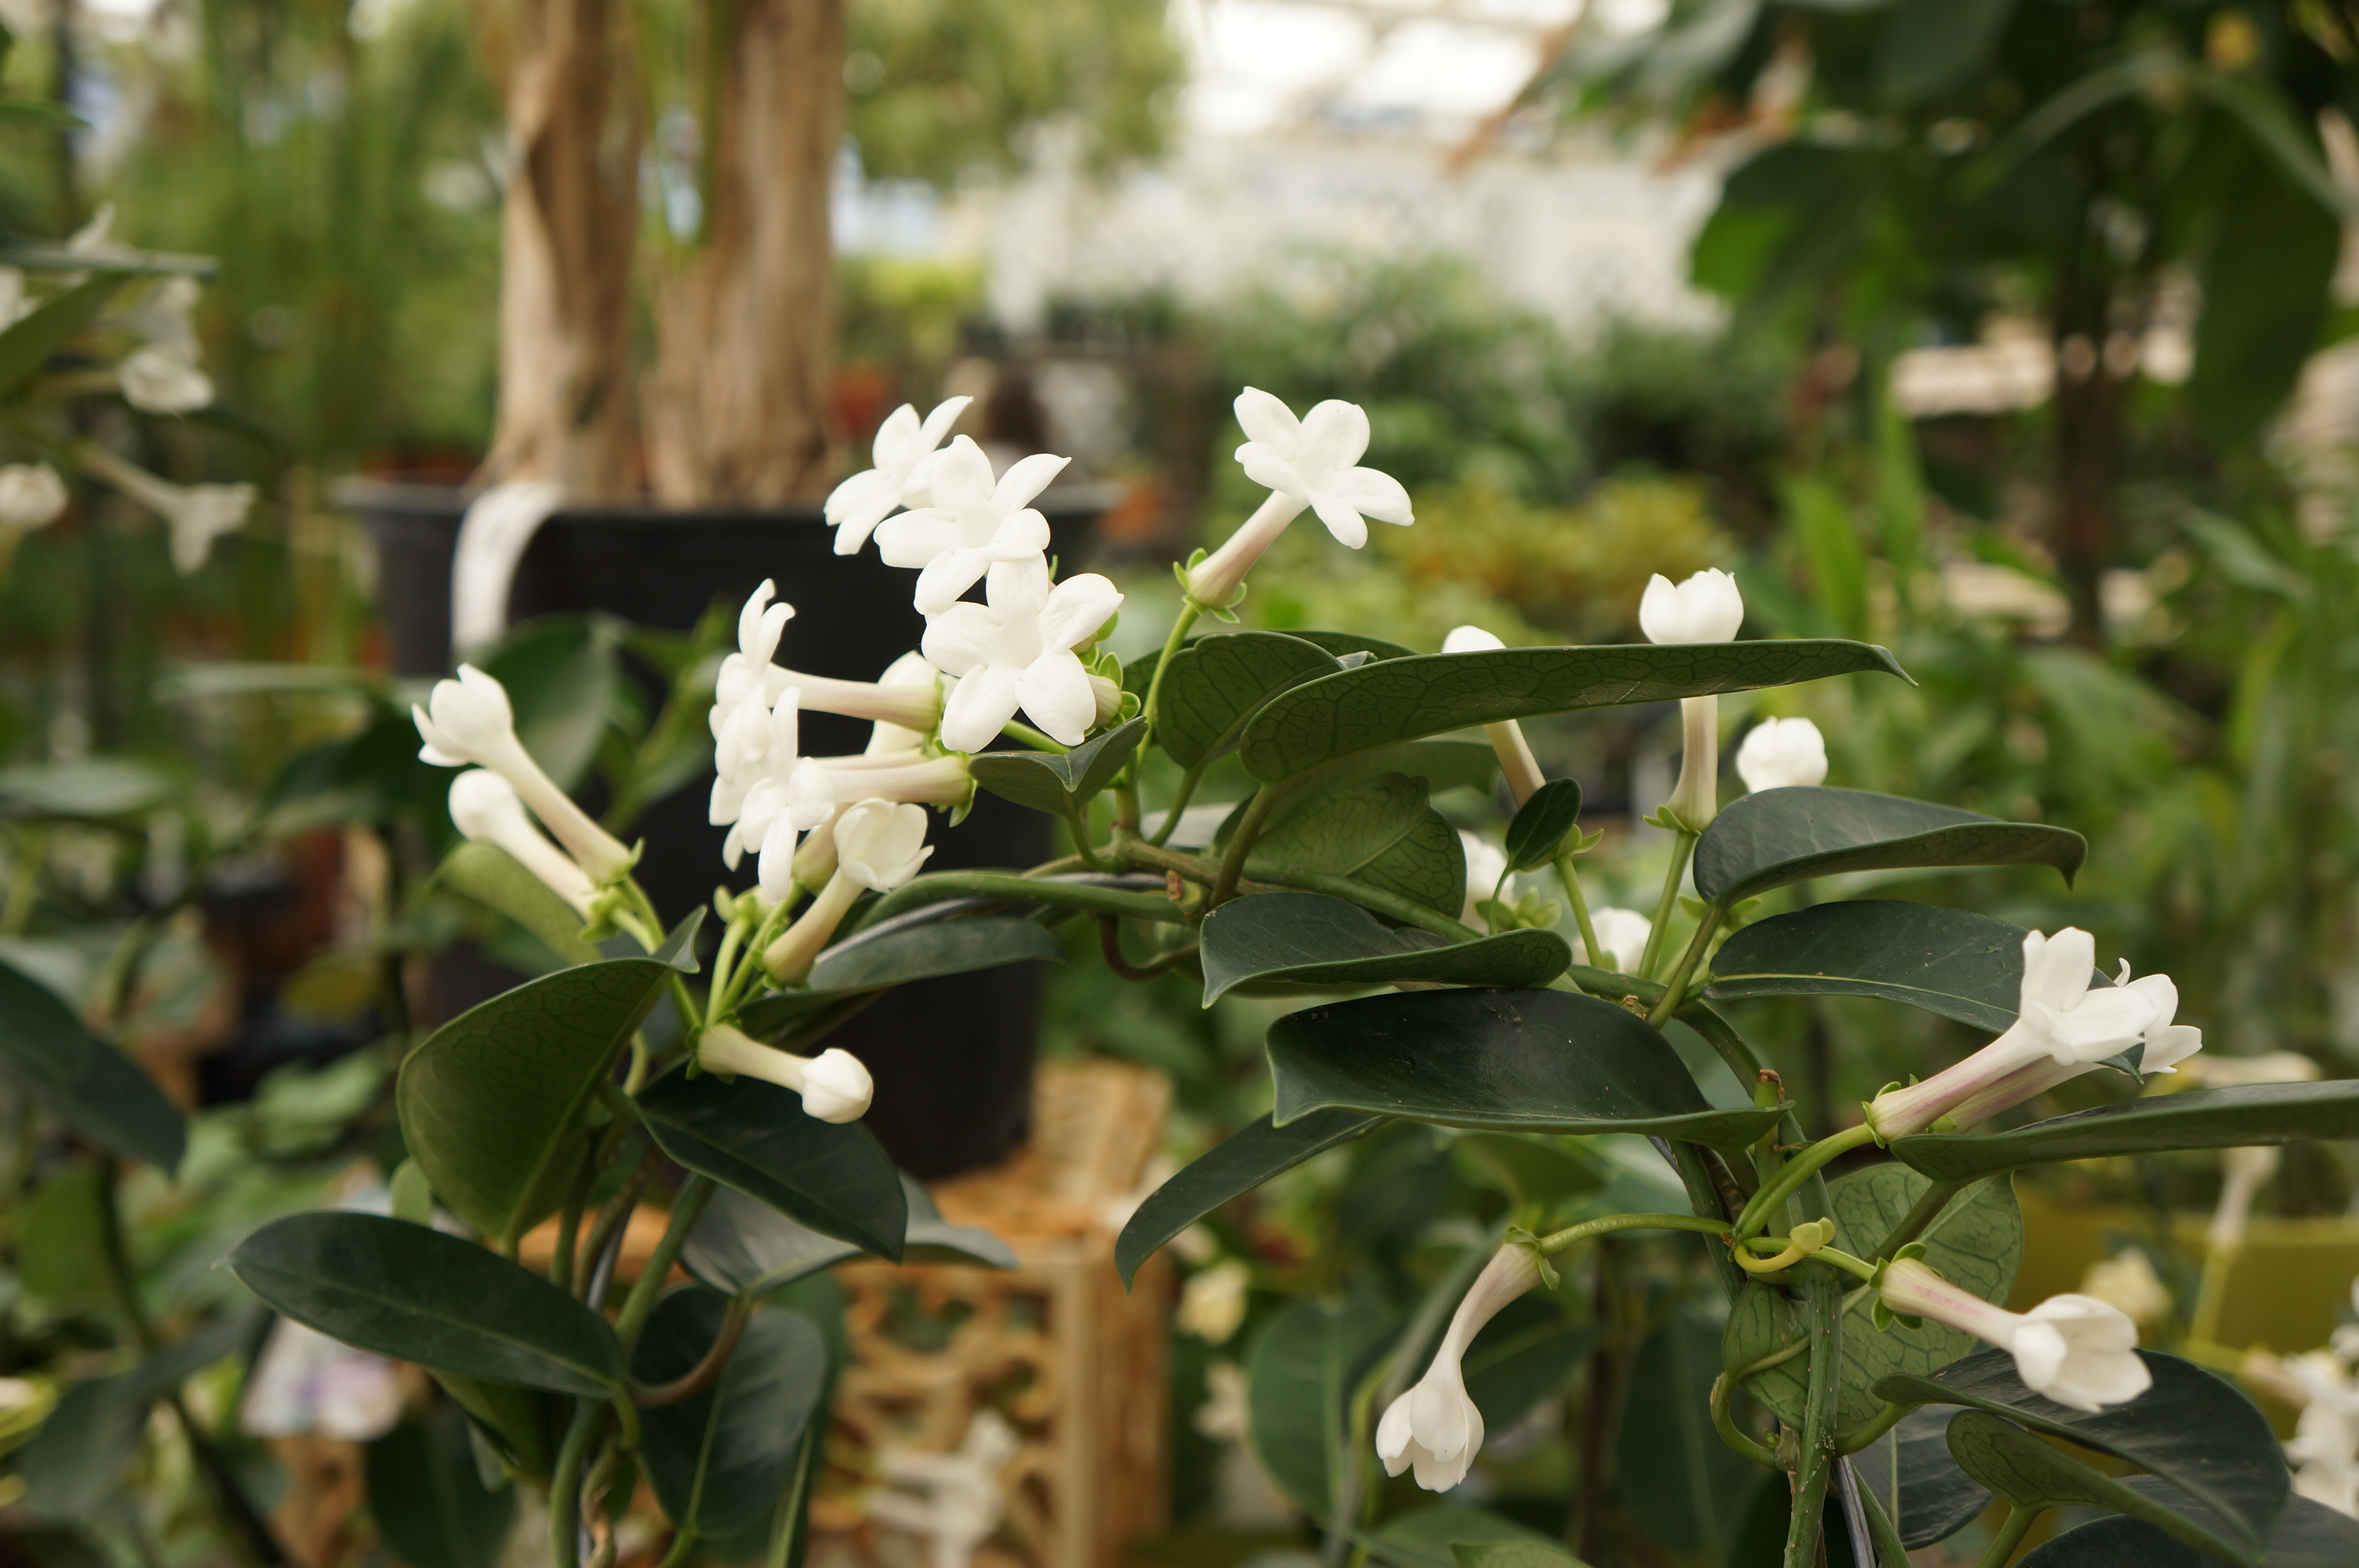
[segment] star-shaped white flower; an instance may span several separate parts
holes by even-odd
[[[902,505],[925,505],[929,467],[937,447],[973,399],[960,395],[940,404],[920,422],[911,404],[899,406],[880,426],[872,447],[873,468],[848,477],[831,492],[824,503],[825,522],[836,528],[835,554],[855,555],[882,521]]]
[[[1061,457],[1038,453],[1017,461],[995,482],[988,458],[975,443],[962,435],[933,459],[929,478],[931,504],[888,519],[875,530],[880,553],[888,565],[921,569],[912,600],[919,612],[932,617],[946,611],[992,567],[1038,557],[1048,548],[1051,535],[1045,517],[1028,504],[1071,460]]]
[[[1255,481],[1310,505],[1338,541],[1352,548],[1362,548],[1367,538],[1366,517],[1405,526],[1414,522],[1409,496],[1399,481],[1376,470],[1357,466],[1370,441],[1370,426],[1364,411],[1357,405],[1337,400],[1321,401],[1299,421],[1277,397],[1249,386],[1235,399],[1234,411],[1249,439],[1236,449],[1235,459]]]
[[[1046,562],[1036,555],[1023,561],[994,566],[985,579],[987,604],[954,603],[930,618],[922,646],[927,660],[959,681],[945,705],[940,730],[942,744],[958,752],[977,752],[986,747],[1020,708],[1041,730],[1066,745],[1079,744],[1096,714],[1096,700],[1086,670],[1072,650],[1090,641],[1120,606],[1123,597],[1109,579],[1098,574],[1080,575],[1050,588]]]

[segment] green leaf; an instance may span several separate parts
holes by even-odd
[[[519,741],[560,787],[571,790],[587,775],[616,708],[621,673],[615,657],[620,640],[619,625],[603,617],[551,616],[514,629],[497,648],[476,662],[501,683],[508,694]]]
[[[723,1537],[763,1519],[792,1478],[799,1453],[829,1379],[829,1352],[820,1329],[799,1313],[772,1309],[755,1312],[714,1386],[685,1400],[644,1411],[644,1457],[648,1479],[669,1519],[706,1537]],[[692,1370],[717,1336],[730,1303],[723,1294],[694,1287],[671,1292],[658,1303],[634,1355],[632,1371],[643,1386],[669,1382]]]
[[[1893,1433],[1900,1508],[1897,1522],[1904,1545],[1912,1551],[1947,1539],[1981,1516],[1991,1501],[1991,1494],[1960,1469],[1951,1456],[1946,1440],[1947,1427],[1957,1412],[1950,1407],[1924,1407],[1904,1416]]]
[[[24,391],[49,359],[100,316],[126,281],[126,272],[101,270],[49,298],[0,333],[0,400],[12,399]]]
[[[1723,810],[1696,844],[1693,877],[1701,896],[1724,906],[1768,890],[1821,876],[1873,870],[2044,864],[2058,868],[2069,883],[2086,856],[2086,842],[2079,834],[2045,825],[2007,823],[1944,806],[1865,792],[1810,786],[1788,786],[1744,796]]]
[[[571,1174],[583,1114],[625,1044],[650,1011],[676,964],[664,955],[588,962],[526,983],[472,1009],[438,1030],[402,1064],[396,1098],[403,1136],[441,1203],[479,1233],[505,1243],[557,1209]],[[701,910],[667,946],[667,955],[691,941]]]
[[[1634,1365],[1616,1451],[1623,1495],[1640,1522],[1658,1541],[1678,1552],[1717,1562],[1740,1523],[1753,1466],[1721,1441],[1712,1423],[1709,1396],[1719,1371],[1718,1326],[1690,1303],[1674,1310],[1645,1342]]]
[[[1885,103],[1897,108],[1914,106],[1962,86],[1989,69],[2017,0],[1900,0],[1880,31],[1875,64],[1876,92]]]
[[[681,1265],[701,1282],[725,1294],[765,1296],[810,1274],[860,1255],[860,1248],[810,1229],[732,1188],[718,1188],[680,1253]],[[987,1230],[948,1224],[922,1184],[904,1173],[900,1178],[908,1207],[906,1261],[948,1262],[1012,1270],[1019,1265],[1013,1249]]]
[[[391,1550],[412,1568],[490,1568],[497,1561],[515,1512],[516,1493],[511,1485],[487,1489],[480,1477],[463,1414],[455,1404],[438,1403],[422,1418],[408,1419],[365,1446],[365,1477],[370,1510]]]
[[[2221,1560],[2200,1553],[2139,1519],[2117,1516],[2099,1519],[2056,1537],[2019,1560],[2019,1568],[2210,1568]],[[2347,1568],[2359,1559],[2359,1521],[2310,1498],[2290,1497],[2270,1534],[2266,1562],[2269,1568]],[[2147,1476],[2130,1476],[2116,1483],[2135,1492],[2186,1509],[2185,1500],[2174,1488]],[[2205,1521],[2217,1518],[2201,1509]]]
[[[1185,646],[1171,661],[1158,695],[1157,741],[1181,768],[1197,768],[1234,747],[1248,719],[1272,696],[1308,678],[1337,673],[1341,667],[1333,654],[1303,639],[1267,631],[1206,636]]]
[[[729,1084],[710,1072],[692,1077],[676,1066],[638,1097],[649,1130],[664,1152],[680,1164],[767,1204],[801,1224],[898,1262],[906,1243],[909,1210],[898,1173],[873,1134],[862,1123],[831,1124],[805,1114],[799,1096],[788,1089],[745,1078]]]
[[[1518,1539],[1506,1541],[1452,1541],[1449,1548],[1458,1568],[1584,1568],[1580,1560],[1558,1544],[1545,1541]]]
[[[472,1378],[592,1397],[608,1396],[623,1384],[621,1349],[605,1321],[557,1285],[490,1250],[426,1227],[361,1212],[317,1212],[292,1216],[267,1225],[241,1242],[225,1261],[233,1273],[272,1309],[357,1348]]]
[[[544,1482],[550,1475],[556,1447],[570,1402],[551,1393],[510,1383],[472,1378],[439,1370],[430,1375],[463,1413],[495,1457],[519,1476]]]
[[[847,994],[936,977],[970,972],[1023,961],[1065,962],[1065,951],[1053,934],[1035,921],[1019,916],[986,916],[940,920],[854,935],[825,950],[813,965],[810,981],[814,990]]]
[[[1705,996],[1713,1001],[1802,993],[1864,995],[1899,1001],[1995,1034],[2013,1025],[2020,993],[2024,928],[1975,913],[1897,901],[1827,903],[1745,926],[1728,938],[1712,959]]]
[[[1231,900],[1206,917],[1201,931],[1205,1007],[1230,989],[1246,982],[1360,988],[1409,980],[1461,985],[1537,988],[1566,970],[1571,948],[1555,933],[1524,929],[1459,945],[1415,928],[1390,928],[1347,901],[1313,893],[1277,892]]]
[[[1281,867],[1354,878],[1455,917],[1465,902],[1464,849],[1455,828],[1429,806],[1426,783],[1397,773],[1387,773],[1293,802],[1265,827],[1246,860],[1246,874]]]
[[[1538,1204],[1552,1209],[1574,1197],[1607,1186],[1608,1174],[1600,1159],[1584,1147],[1544,1135],[1500,1132],[1461,1134],[1449,1141],[1451,1158],[1472,1169],[1477,1179],[1498,1188],[1514,1205]]]
[[[185,1149],[186,1129],[182,1116],[141,1068],[117,1048],[91,1032],[72,1007],[46,986],[5,961],[0,961],[0,1067],[82,1137],[114,1154],[156,1165],[168,1174],[176,1173]]]
[[[1384,745],[1474,726],[1594,707],[1648,702],[1782,685],[1867,670],[1903,674],[1887,651],[1850,642],[1796,640],[1689,645],[1622,645],[1509,649],[1387,659],[1307,682],[1273,698],[1246,726],[1241,749],[1246,770],[1257,779],[1275,782],[1333,759]]]
[[[1895,1140],[1890,1152],[1900,1161],[1935,1179],[1953,1180],[2038,1163],[2183,1149],[2217,1148],[2347,1140],[2359,1136],[2359,1079],[2269,1084],[2173,1093],[2118,1102],[1999,1132],[1974,1134],[1923,1134]]]
[[[585,922],[581,914],[501,848],[488,842],[466,841],[456,847],[435,874],[432,884],[466,897],[518,923],[569,965],[590,964],[600,958],[598,949],[581,935]]]
[[[1599,1331],[1594,1324],[1572,1322],[1551,1295],[1532,1292],[1507,1304],[1476,1336],[1461,1364],[1468,1395],[1481,1411],[1488,1433],[1504,1433],[1520,1422],[1543,1401],[1562,1391],[1597,1340]]]
[[[1545,864],[1556,857],[1568,836],[1577,830],[1583,795],[1578,781],[1561,778],[1545,783],[1517,809],[1508,827],[1505,841],[1510,870],[1522,872]]]
[[[2148,1351],[2137,1352],[2153,1375],[2153,1386],[2135,1400],[2093,1413],[2081,1412],[2052,1402],[2022,1385],[2008,1352],[1992,1347],[1951,1365],[1931,1378],[1896,1374],[1876,1385],[1877,1397],[1903,1403],[1959,1405],[1988,1411],[2033,1429],[2114,1456],[2162,1478],[2217,1513],[2228,1541],[2253,1549],[2267,1541],[2290,1490],[2285,1462],[2265,1416],[2234,1387],[2180,1358]]]
[[[1362,1378],[1395,1336],[1395,1318],[1368,1303],[1355,1300],[1340,1306],[1301,1301],[1279,1314],[1260,1336],[1247,1360],[1248,1429],[1253,1449],[1271,1480],[1297,1506],[1318,1519],[1331,1516],[1334,1480],[1363,1457],[1349,1451],[1348,1401]]]
[[[2188,1546],[2249,1564],[2256,1559],[2185,1514],[2190,1510],[2215,1522],[2217,1518],[2179,1494],[2180,1508],[2171,1507],[2172,1489],[2160,1497],[2136,1492],[2060,1448],[2006,1420],[1978,1410],[1960,1411],[1950,1423],[1947,1439],[1952,1456],[1964,1472],[2017,1507],[2096,1506],[2145,1519]]]
[[[1135,1210],[1117,1241],[1114,1259],[1127,1289],[1144,1260],[1208,1213],[1321,1152],[1359,1138],[1378,1124],[1381,1119],[1332,1110],[1305,1115],[1281,1129],[1266,1115],[1199,1157],[1163,1184]]]
[[[1311,1009],[1278,1020],[1267,1035],[1280,1127],[1313,1110],[1333,1108],[1455,1126],[1585,1133],[1619,1132],[1658,1135],[1735,1150],[1752,1142],[1777,1120],[1774,1109],[1712,1110],[1669,1042],[1637,1017],[1608,1002],[1567,991],[1463,989],[1371,997]]]
[[[83,1518],[122,1498],[122,1472],[136,1452],[153,1401],[179,1389],[191,1376],[251,1343],[264,1318],[258,1311],[243,1310],[222,1316],[124,1372],[79,1383],[66,1390],[49,1416],[16,1456],[16,1469],[26,1482],[24,1502],[37,1513],[58,1519]]]
[[[1340,659],[1355,653],[1367,654],[1374,661],[1410,656],[1414,651],[1404,645],[1356,633],[1319,630],[1288,629],[1287,634],[1319,647]]]
[[[1504,1552],[1525,1568],[1561,1568],[1564,1563],[1576,1563],[1555,1541],[1523,1524],[1486,1509],[1462,1503],[1443,1502],[1395,1516],[1378,1530],[1370,1543],[1376,1558],[1397,1568],[1458,1568],[1460,1550]]]
[[[1927,1246],[1926,1260],[1951,1281],[1987,1301],[2004,1303],[2011,1288],[2023,1247],[2023,1219],[2009,1180],[1984,1183],[1951,1202],[1919,1238]],[[1858,1289],[1846,1297],[1843,1346],[1844,1363],[1837,1424],[1840,1431],[1855,1428],[1879,1412],[1883,1401],[1871,1391],[1886,1378],[1899,1372],[1926,1377],[1973,1350],[1979,1343],[1973,1336],[1928,1319],[1916,1330],[1897,1323],[1878,1331],[1870,1314],[1873,1292]],[[1931,1184],[1904,1167],[1884,1162],[1830,1183],[1829,1198],[1838,1228],[1835,1245],[1860,1254],[1869,1254]],[[1802,1308],[1777,1288],[1758,1282],[1749,1285],[1732,1312],[1723,1349],[1730,1368],[1742,1368],[1804,1336]],[[1748,1379],[1745,1389],[1782,1420],[1799,1425],[1805,1403],[1804,1361],[1799,1357]]]
[[[1016,750],[973,756],[968,766],[976,784],[985,790],[1018,805],[1064,817],[1104,788],[1136,749],[1146,733],[1144,717],[1123,722],[1060,755]]]

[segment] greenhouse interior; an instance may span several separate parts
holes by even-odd
[[[2359,4],[2318,0],[0,0],[0,1568],[2351,1568],[2359,1563]]]

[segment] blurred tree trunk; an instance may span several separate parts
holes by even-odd
[[[833,261],[829,215],[830,184],[844,126],[842,71],[846,35],[843,0],[712,0],[704,8],[708,93],[702,114],[705,203],[700,240],[659,268],[654,289],[657,359],[642,390],[649,478],[658,498],[675,506],[725,501],[769,504],[821,492],[827,452],[825,409],[834,337]]]
[[[607,498],[633,486],[629,341],[633,253],[638,216],[638,172],[644,133],[625,0],[518,0],[508,92],[508,122],[517,159],[504,201],[498,418],[485,478],[554,480],[577,495]]]

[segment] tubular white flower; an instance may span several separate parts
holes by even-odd
[[[1118,609],[1124,598],[1108,579],[1095,573],[1074,577],[1050,588],[1045,559],[1034,557],[1023,562],[994,566],[985,579],[987,606],[959,602],[930,617],[922,646],[926,658],[959,682],[945,703],[940,728],[942,745],[964,753],[984,750],[1020,708],[1040,730],[1065,745],[1080,744],[1097,711],[1097,699],[1075,649],[1090,643]]]
[[[1414,523],[1410,498],[1398,481],[1375,469],[1357,466],[1371,434],[1366,415],[1359,406],[1334,399],[1321,403],[1299,422],[1281,399],[1248,386],[1234,400],[1235,416],[1248,438],[1234,453],[1248,476],[1273,492],[1233,536],[1189,573],[1187,597],[1200,605],[1220,609],[1231,602],[1251,569],[1289,522],[1307,507],[1313,510],[1339,542],[1355,550],[1366,544],[1366,517],[1404,526]]]
[[[85,443],[77,449],[85,470],[106,481],[121,493],[162,517],[168,525],[170,552],[176,569],[186,576],[204,565],[216,538],[242,528],[257,492],[251,483],[178,485],[153,476],[94,443]]]
[[[945,697],[945,678],[919,652],[913,651],[896,659],[878,677],[877,686],[891,688],[921,688],[932,696],[935,705],[933,717],[926,726],[929,732],[939,723],[940,704]],[[916,750],[924,744],[928,734],[882,719],[875,720],[865,752],[874,755]]]
[[[454,826],[469,840],[490,843],[509,854],[538,881],[588,919],[596,887],[590,876],[535,826],[512,785],[501,774],[476,767],[456,775],[449,791],[449,811]]]
[[[45,526],[61,514],[70,501],[67,488],[56,470],[46,463],[18,463],[0,466],[0,530],[25,531]]]
[[[882,521],[903,505],[926,505],[927,471],[937,447],[973,398],[959,395],[940,403],[920,423],[913,406],[906,404],[896,409],[880,426],[872,447],[873,468],[848,477],[829,494],[824,503],[824,520],[836,529],[834,553],[845,556],[856,554]]]
[[[1508,1244],[1494,1256],[1461,1303],[1424,1378],[1393,1401],[1379,1422],[1375,1444],[1389,1476],[1414,1467],[1419,1487],[1442,1492],[1462,1482],[1485,1436],[1480,1411],[1465,1391],[1462,1363],[1470,1343],[1495,1314],[1530,1288],[1539,1278],[1537,1253],[1527,1245]]]
[[[918,752],[817,759],[832,783],[833,804],[845,805],[868,799],[921,805],[955,806],[970,800],[974,788],[965,756],[957,754],[929,758]]]
[[[2012,1353],[2023,1383],[2058,1403],[2089,1413],[2133,1400],[2151,1386],[2151,1373],[2136,1353],[2137,1325],[2120,1309],[2090,1296],[2072,1293],[2052,1296],[2023,1315],[2008,1312],[1949,1281],[1919,1259],[1902,1257],[1886,1266],[1878,1283],[1884,1306],[1895,1314],[1932,1319],[1981,1338]]]
[[[1776,787],[1821,785],[1829,773],[1823,736],[1810,719],[1771,719],[1753,728],[1737,750],[1734,766],[1747,790],[1756,793]]]
[[[995,565],[1025,561],[1041,556],[1051,542],[1046,518],[1028,504],[1069,462],[1070,459],[1039,453],[1019,460],[995,482],[988,458],[972,439],[962,436],[933,459],[929,470],[930,504],[887,520],[875,530],[880,555],[888,565],[921,569],[912,600],[919,611],[932,617],[949,609]]]
[[[117,367],[117,381],[127,402],[143,412],[171,415],[184,414],[205,407],[214,400],[214,388],[209,377],[190,359],[164,347],[147,346],[131,352]]]
[[[858,1058],[839,1048],[829,1048],[815,1058],[805,1058],[760,1044],[730,1025],[711,1026],[700,1035],[697,1050],[699,1065],[706,1071],[735,1076],[751,1076],[794,1090],[801,1096],[806,1113],[823,1121],[841,1124],[859,1119],[873,1102],[873,1076]]]
[[[496,679],[470,665],[462,665],[457,678],[437,682],[425,707],[412,706],[413,719],[424,741],[419,759],[440,766],[487,768],[506,779],[516,795],[599,886],[625,873],[633,855],[577,806],[542,770],[516,737],[512,710],[504,688]]]
[[[1660,574],[1652,576],[1643,594],[1639,615],[1642,631],[1650,642],[1659,644],[1734,641],[1744,616],[1742,599],[1732,575],[1709,568],[1675,586]],[[1700,833],[1715,818],[1719,743],[1717,695],[1682,699],[1682,760],[1679,779],[1666,808],[1691,831]]]
[[[1484,733],[1495,750],[1513,799],[1519,807],[1546,782],[1517,722],[1507,720],[1484,726]],[[1504,642],[1494,634],[1474,625],[1461,625],[1446,634],[1441,650],[1445,654],[1504,649]]]
[[[799,687],[773,682],[783,674],[768,663],[794,611],[790,605],[771,602],[775,584],[765,579],[740,611],[738,651],[725,658],[716,677],[715,703],[707,719],[715,741],[715,778],[707,811],[710,823],[731,827],[723,846],[723,863],[734,871],[748,850],[758,852],[758,881],[764,899],[774,904],[786,897],[793,884],[792,862],[798,834],[827,820],[835,804],[832,777],[799,752]]]
[[[889,892],[911,880],[933,851],[925,842],[928,814],[919,806],[867,798],[842,813],[832,828],[839,861],[839,875],[846,876],[861,886],[880,892]]]
[[[1651,919],[1643,914],[1629,909],[1609,906],[1596,910],[1591,922],[1604,953],[1602,959],[1589,954],[1585,943],[1577,935],[1572,939],[1576,953],[1583,963],[1625,974],[1636,974],[1652,931]]]
[[[2146,1074],[2169,1070],[2201,1048],[2201,1030],[2175,1023],[2177,989],[2166,975],[2151,975],[2133,981],[2125,961],[2114,987],[2093,989],[2093,938],[2085,931],[2068,927],[2050,936],[2027,932],[2017,1022],[1991,1044],[1924,1082],[1886,1091],[1866,1108],[1867,1119],[1881,1142],[1923,1130],[1946,1116],[1961,1130],[2046,1091],[2134,1046],[2143,1046],[2138,1066]]]
[[[2163,1318],[2171,1310],[2172,1299],[2144,1250],[2131,1247],[2112,1257],[2090,1265],[2084,1273],[2082,1293],[2112,1305],[2140,1324]]]

